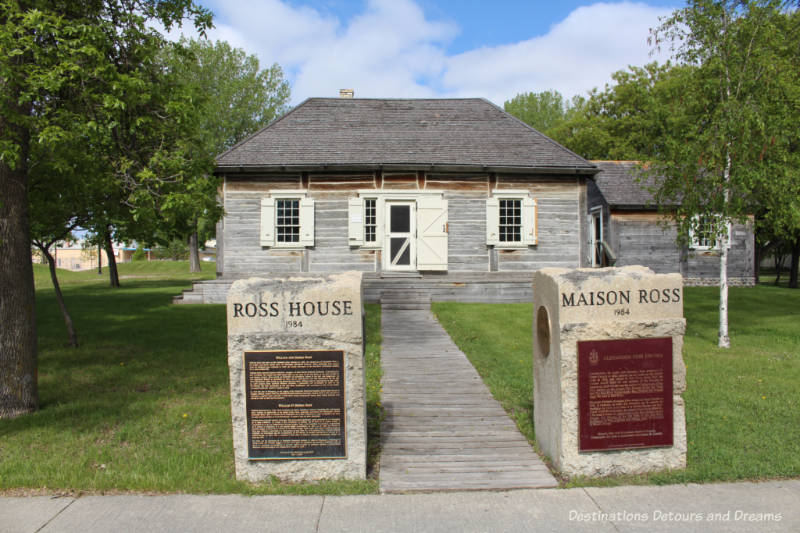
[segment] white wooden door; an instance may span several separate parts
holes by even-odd
[[[417,270],[446,271],[448,262],[448,206],[447,201],[439,197],[420,197],[417,202]]]
[[[384,270],[393,271],[401,271],[416,270],[416,228],[415,201],[390,201],[386,200],[385,230],[386,230],[382,254]]]

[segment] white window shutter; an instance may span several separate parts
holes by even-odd
[[[420,197],[417,202],[417,269],[429,271],[446,271],[448,260],[448,201],[437,197]]]
[[[523,244],[528,245],[534,245],[538,244],[537,225],[537,199],[526,197],[522,201],[522,214]]]
[[[275,245],[275,198],[262,198],[261,203],[260,241],[260,246],[265,247],[270,247]]]
[[[499,200],[496,198],[488,198],[486,201],[486,233],[487,245],[497,245],[499,242]]]
[[[299,246],[314,246],[314,222],[314,200],[311,198],[301,198],[299,203],[300,209],[300,229]]]
[[[349,199],[348,208],[348,240],[350,246],[362,246],[364,243],[364,214],[363,199],[358,197]]]

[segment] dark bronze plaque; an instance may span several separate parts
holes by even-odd
[[[248,454],[250,459],[313,459],[346,457],[345,422],[345,384],[343,351],[285,351],[257,352],[244,352]]]
[[[673,446],[672,361],[672,338],[650,338],[646,339],[588,341],[578,342],[579,435],[579,451],[590,451],[650,447]]]

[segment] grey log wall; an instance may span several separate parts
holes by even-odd
[[[719,252],[712,250],[693,250],[685,248],[681,249],[676,243],[677,234],[674,224],[669,224],[665,228],[661,223],[661,216],[654,213],[636,213],[612,212],[608,226],[609,243],[617,256],[617,266],[634,265],[645,265],[651,268],[657,273],[679,272],[683,275],[686,285],[717,285],[719,281]],[[754,238],[751,224],[732,224],[733,239],[728,254],[728,275],[730,285],[750,286],[754,284]]]
[[[435,174],[413,173],[381,175],[377,174],[331,175],[227,176],[223,188],[225,216],[222,226],[224,247],[221,272],[223,277],[232,279],[254,275],[291,272],[380,271],[380,251],[349,247],[348,239],[348,199],[366,189],[389,191],[416,190],[443,191],[449,210],[448,273],[509,272],[528,272],[548,266],[575,267],[583,264],[583,213],[585,209],[585,188],[583,178],[575,176],[491,176],[487,174]],[[271,191],[281,189],[304,190],[315,202],[315,245],[307,250],[286,250],[263,248],[259,245],[260,199]],[[519,189],[529,191],[538,202],[539,245],[527,249],[495,251],[486,244],[485,202],[492,189]]]

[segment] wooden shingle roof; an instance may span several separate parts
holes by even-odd
[[[591,161],[601,170],[594,178],[595,184],[610,207],[633,209],[656,209],[653,194],[647,190],[647,183],[642,183],[637,180],[639,161]]]
[[[431,169],[473,169],[594,174],[597,170],[595,166],[502,110],[484,99],[375,99],[309,98],[283,117],[238,144],[217,158],[217,172],[298,169],[359,169],[375,168]]]

